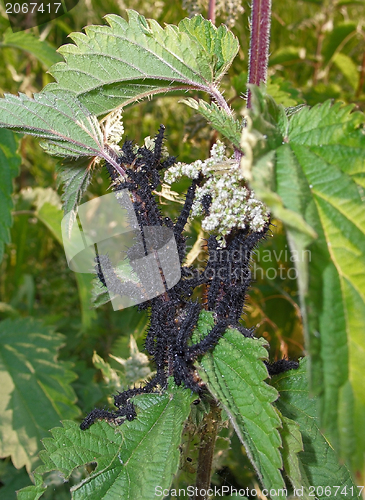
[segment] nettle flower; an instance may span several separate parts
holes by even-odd
[[[203,216],[202,228],[209,232],[213,231],[219,233],[222,247],[225,243],[224,236],[228,235],[233,229],[249,229],[254,232],[262,231],[269,218],[269,214],[265,205],[255,198],[255,193],[247,188],[239,164],[225,155],[226,151],[225,145],[218,140],[211,149],[210,158],[203,161],[198,160],[190,164],[178,163],[171,167],[165,174],[165,182],[171,184],[179,179],[184,175],[192,179],[197,179],[201,173],[206,181],[196,189],[196,197],[192,209],[192,217]]]

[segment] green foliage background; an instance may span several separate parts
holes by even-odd
[[[0,361],[8,359],[9,349],[15,354],[13,375],[0,362],[0,386],[8,389],[1,393],[2,442],[0,446],[0,496],[10,500],[15,499],[15,490],[31,484],[28,473],[41,463],[37,457],[42,447],[40,439],[49,437],[49,428],[59,426],[59,420],[74,419],[70,427],[95,406],[111,404],[107,398],[114,392],[145,377],[151,368],[141,352],[148,317],[131,309],[114,313],[107,304],[96,310],[90,310],[90,277],[70,272],[65,261],[59,228],[61,217],[61,190],[57,191],[56,171],[57,161],[44,153],[34,138],[0,130],[0,238],[6,245],[0,248],[1,271],[0,276]],[[312,106],[329,98],[356,105],[365,112],[365,8],[362,1],[274,1],[270,52],[268,93],[286,107],[306,103]],[[131,8],[160,22],[177,24],[187,13],[175,3],[150,1],[98,2],[89,0],[86,8],[83,0],[68,14],[47,25],[13,35],[2,8],[0,19],[0,48],[3,70],[0,74],[0,92],[33,94],[54,80],[46,69],[63,58],[54,49],[68,42],[67,35],[91,24],[102,24],[102,16],[113,13],[126,17],[124,8]],[[290,278],[291,262],[288,241],[297,235],[285,232],[282,222],[276,220],[273,237],[257,250],[256,265],[257,275],[247,302],[245,324],[256,327],[256,335],[270,341],[270,358],[276,359],[286,356],[296,359],[305,353],[299,294],[301,284]],[[182,96],[167,95],[126,109],[124,119],[127,136],[140,144],[147,135],[154,136],[161,122],[166,126],[168,151],[186,162],[207,158],[215,133],[193,109],[176,103]],[[216,468],[212,483],[256,487],[255,471],[231,428],[222,429],[217,445]],[[356,312],[349,327],[357,338],[356,356],[362,357],[364,321],[355,290],[364,289],[361,282],[343,280],[342,265],[328,270],[322,278],[328,288],[340,279],[347,290],[344,304],[339,304],[343,297],[333,297],[324,311],[323,322],[327,325],[336,305],[336,321],[345,321],[346,307]],[[242,94],[246,89],[249,33],[248,26],[249,5],[244,1],[245,13],[240,16],[233,30],[242,47],[222,83],[226,98],[237,112],[243,107]],[[299,403],[283,397],[277,406],[286,422],[288,439],[296,434],[290,424],[299,414],[305,453],[310,421],[316,418],[316,409],[308,408],[304,414]],[[347,423],[354,410],[345,385],[339,394],[326,394],[324,413],[327,427],[334,422]],[[67,486],[57,474],[48,474],[47,481],[50,485],[42,499],[70,499],[69,486],[86,477],[88,454],[71,475]],[[320,364],[314,386],[320,387],[322,372],[332,368],[337,381],[348,380],[343,351],[337,357],[327,361],[327,367]],[[316,252],[322,258],[312,263],[314,276],[320,276],[329,261],[327,238],[318,240]],[[108,183],[106,175],[100,174],[87,189],[83,200],[105,193]],[[307,167],[298,137],[294,153],[298,159],[297,184],[301,183]],[[22,334],[32,338],[35,351],[38,341],[41,352],[35,353],[30,364],[23,352]],[[283,158],[282,181],[277,191],[283,199],[295,190],[295,185],[285,186],[285,146],[279,150]],[[352,430],[346,440],[346,430],[338,439],[344,456],[349,456],[354,448]],[[214,371],[208,356],[203,365],[207,379],[219,394],[226,389],[213,383]],[[320,164],[319,170],[334,193],[339,183],[344,189],[342,178],[332,178]],[[353,426],[360,441],[365,442],[363,414],[358,412]],[[305,216],[305,207],[320,195],[308,192],[298,208],[292,203],[292,208]],[[179,484],[189,484],[191,474],[187,462],[179,466]],[[337,222],[346,229],[349,219],[356,225],[361,216],[348,207],[350,216]],[[197,222],[189,226],[192,247],[197,238],[199,229]],[[282,376],[272,383],[278,391],[291,383]],[[365,187],[363,174],[356,175],[356,164],[352,173],[360,190]],[[164,201],[167,214],[176,216],[178,205]],[[280,271],[274,279],[264,279],[260,269]],[[354,465],[358,484],[364,484],[365,476],[361,467]],[[355,266],[364,266],[364,253],[359,245]],[[319,283],[314,280],[310,285],[315,306]],[[188,455],[197,456],[194,440],[186,445]],[[326,229],[320,220],[312,220],[316,232]],[[312,469],[306,474],[311,477],[323,475],[323,471]],[[140,403],[161,405],[168,404],[162,396],[161,400]],[[46,386],[47,368],[53,373],[52,383]],[[338,332],[326,331],[330,343]],[[187,184],[182,181],[175,189],[183,192]],[[344,153],[341,159],[343,170],[348,167]],[[354,462],[361,465],[364,456],[356,456]],[[137,342],[130,351],[130,334]],[[279,258],[267,260],[269,250]],[[323,214],[330,210],[323,200]],[[26,435],[15,431],[25,426]],[[359,387],[362,374],[355,373]],[[306,116],[307,123],[313,123],[313,117]],[[298,249],[304,243],[298,238]],[[30,429],[32,420],[38,424]],[[297,376],[303,381],[303,371]],[[340,255],[344,263],[348,257]]]

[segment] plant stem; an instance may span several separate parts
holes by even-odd
[[[359,81],[358,88],[356,92],[355,97],[360,97],[365,81],[365,48],[364,50],[361,68]]]
[[[12,216],[27,215],[29,215],[36,216],[36,215],[35,211],[27,210],[18,210],[20,211],[16,211],[12,212]]]
[[[212,466],[215,444],[221,419],[221,410],[215,401],[210,403],[210,412],[204,417],[202,433],[198,459],[196,483],[196,493],[195,500],[207,500],[208,496],[201,494],[204,490],[206,492],[210,487],[212,471]]]
[[[266,83],[269,52],[270,31],[271,23],[271,0],[252,0],[251,27],[249,65],[249,72],[248,83],[258,85],[262,82]],[[251,91],[248,92],[247,107],[251,108]]]
[[[215,4],[216,4],[215,0],[209,0],[208,13],[208,18],[215,26]]]
[[[318,34],[317,32],[317,41],[316,56],[315,54],[316,60],[314,65],[313,82],[313,86],[317,85],[318,79],[318,75],[320,71],[322,63],[322,59],[321,55],[323,43],[325,36],[325,34],[323,30],[323,26],[322,25]]]
[[[127,175],[125,171],[116,160],[116,156],[114,151],[106,144],[104,144],[104,147],[100,155],[102,157],[108,162],[112,165],[119,174],[126,179]]]

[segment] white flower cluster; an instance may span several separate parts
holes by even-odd
[[[205,213],[203,206],[206,196],[211,196],[211,204],[209,208],[209,215],[206,215],[202,222],[202,228],[207,231],[217,231],[220,236],[221,245],[224,246],[224,236],[228,235],[234,228],[241,229],[248,227],[253,231],[261,231],[269,218],[268,211],[264,204],[255,198],[255,194],[244,186],[244,181],[239,164],[225,157],[225,145],[218,140],[211,150],[211,157],[204,161],[198,160],[190,164],[178,163],[170,168],[165,175],[165,182],[171,184],[184,175],[192,179],[197,179],[200,173],[204,175],[205,182],[202,186],[197,188],[195,201],[192,210],[192,217],[199,216]]]
[[[117,110],[109,114],[105,121],[102,123],[102,127],[104,139],[104,142],[110,146],[115,152],[120,153],[122,149],[117,145],[122,140],[124,132],[124,127],[122,117],[122,109],[117,109]]]

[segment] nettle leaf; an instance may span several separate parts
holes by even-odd
[[[238,50],[239,46],[237,38],[224,26],[217,28],[210,22],[199,16],[181,21],[178,26],[168,25],[163,29],[156,21],[146,19],[133,10],[128,10],[128,22],[121,17],[114,15],[104,16],[110,26],[87,26],[84,33],[74,33],[70,35],[76,45],[67,44],[59,49],[66,62],[57,64],[51,68],[50,72],[57,82],[46,86],[46,91],[58,92],[63,89],[72,92],[89,109],[97,115],[102,115],[118,107],[125,106],[149,95],[179,89],[197,89],[205,91],[214,96],[219,94],[216,85],[230,65]]]
[[[76,211],[79,204],[91,181],[92,175],[92,170],[94,166],[94,160],[89,158],[82,158],[76,161],[70,160],[63,161],[56,169],[57,175],[57,187],[62,185],[63,189],[63,193],[61,198],[63,203],[63,207],[65,214]]]
[[[240,122],[214,103],[208,103],[200,99],[198,101],[192,98],[188,98],[180,101],[199,112],[210,124],[214,128],[230,141],[237,149],[240,149],[240,142],[242,130],[242,126]]]
[[[43,480],[39,474],[34,474],[35,485],[28,486],[21,489],[17,491],[17,500],[37,500],[41,498],[46,489],[43,485]]]
[[[299,498],[307,498],[309,493],[311,498],[315,497],[319,499],[340,496],[345,499],[357,498],[359,490],[353,481],[348,467],[339,463],[337,454],[328,440],[327,436],[322,433],[318,412],[318,398],[310,398],[308,393],[307,360],[303,359],[298,370],[292,370],[273,377],[272,384],[280,392],[280,397],[275,404],[283,415],[287,418],[295,421],[299,426],[303,443],[303,451],[298,453],[299,467],[302,477],[303,495],[299,494]]]
[[[280,417],[282,422],[282,426],[280,429],[280,434],[282,439],[283,445],[282,458],[283,456],[284,467],[285,471],[291,482],[294,489],[299,490],[303,487],[302,494],[299,496],[304,500],[311,500],[311,496],[309,494],[309,486],[308,479],[303,469],[298,453],[303,451],[303,443],[299,425],[298,423],[284,416],[280,412]]]
[[[293,87],[289,81],[285,81],[282,77],[272,76],[268,78],[267,87],[267,93],[274,99],[277,104],[281,104],[286,108],[295,106],[304,101],[300,98],[300,91]]]
[[[61,198],[63,204],[63,208],[65,216],[65,225],[70,233],[75,222],[76,222],[78,207],[92,179],[92,174],[99,158],[82,157],[75,160],[68,158],[56,166],[57,178],[57,187],[63,186],[63,192]],[[80,273],[76,273],[79,274],[78,283],[86,279],[86,283],[90,288],[90,276],[86,276],[82,277]],[[86,298],[90,299],[90,294],[88,293]],[[83,308],[83,313],[86,311]],[[61,244],[63,243],[61,239]]]
[[[77,423],[70,421],[63,421],[63,427],[51,430],[53,437],[42,440],[47,451],[41,451],[40,456],[44,464],[35,471],[37,476],[57,469],[68,479],[74,469],[83,465],[93,463],[96,467],[89,476],[71,490],[73,500],[101,500],[120,500],[122,491],[123,499],[138,499],[153,500],[156,496],[155,487],[159,486],[163,489],[170,487],[174,475],[177,471],[180,457],[179,448],[184,423],[190,413],[190,405],[196,397],[184,389],[173,386],[162,394],[145,394],[133,398],[137,413],[137,418],[118,427],[112,426],[105,422],[97,422],[86,431],[82,431]],[[36,487],[32,487],[36,498]]]
[[[4,245],[10,242],[10,232],[9,230],[12,225],[12,220],[11,211],[13,207],[12,197],[13,187],[13,179],[18,176],[21,159],[20,154],[17,154],[18,144],[18,138],[12,131],[6,130],[0,130],[0,262],[2,261],[4,250]]]
[[[0,100],[0,127],[12,129],[19,132],[24,132],[48,140],[42,145],[49,154],[65,157],[94,156],[103,156],[103,136],[98,122],[95,116],[91,113],[73,96],[61,91],[57,95],[45,92],[40,94],[35,94],[33,99],[23,94],[16,96],[7,93],[4,98]]]
[[[104,137],[97,118],[84,107],[74,96],[62,91],[56,94],[48,93],[34,94],[34,100],[21,93],[18,97],[8,94],[0,102],[0,127],[13,129],[31,134],[46,139],[42,145],[45,151],[50,154],[67,158],[59,168],[59,179],[65,186],[63,198],[65,212],[70,214],[70,226],[74,222],[76,215],[76,209],[91,180],[91,172],[97,160],[101,158],[111,163],[120,174],[124,176],[124,171],[116,161],[116,154],[111,147],[104,143]]]
[[[76,397],[70,383],[77,377],[70,369],[70,363],[57,361],[57,354],[63,342],[63,336],[55,333],[49,328],[30,318],[12,320],[8,319],[0,323],[0,385],[1,389],[0,406],[0,416],[2,423],[0,430],[0,457],[10,456],[16,468],[26,466],[29,473],[37,459],[37,454],[40,448],[40,440],[48,434],[48,429],[59,422],[61,417],[72,418],[79,416],[79,411],[75,404]]]
[[[320,395],[320,408],[321,422],[335,447],[342,457],[351,457],[358,468],[362,466],[365,437],[362,430],[365,425],[365,394],[362,370],[365,353],[365,339],[363,333],[365,318],[365,218],[363,190],[365,183],[365,136],[362,125],[365,121],[364,114],[352,111],[354,107],[328,101],[311,109],[304,107],[285,119],[274,110],[271,115],[276,117],[277,127],[282,137],[282,142],[256,161],[246,162],[246,167],[258,195],[263,195],[270,208],[281,203],[286,215],[282,219],[287,226],[289,240],[296,264],[306,338],[306,347],[311,356],[311,386],[313,391]],[[262,126],[258,122],[253,133],[258,134]],[[296,216],[299,222],[295,227]]]
[[[20,32],[13,32],[9,27],[4,34],[2,42],[0,42],[0,47],[12,47],[24,50],[32,54],[47,68],[56,63],[62,60],[62,58],[50,44],[37,38],[33,34],[22,31]]]
[[[191,38],[198,42],[206,54],[211,57],[211,65],[213,68],[215,80],[219,80],[226,73],[238,51],[238,42],[235,36],[223,24],[217,29],[213,23],[206,20],[200,15],[196,15],[190,19],[186,18],[179,23],[179,29],[189,34]]]
[[[283,464],[279,449],[282,444],[278,429],[281,425],[280,419],[272,404],[278,397],[278,392],[263,381],[269,376],[267,370],[262,360],[267,358],[266,343],[264,339],[245,338],[238,330],[228,329],[215,348],[213,352],[209,352],[201,359],[199,372],[211,393],[223,406],[229,416],[238,435],[265,488],[277,490],[277,498],[286,498],[284,491],[285,485],[280,470]],[[198,333],[203,337],[213,324],[212,314],[203,310],[198,325]]]
[[[320,402],[321,421],[336,448],[342,456],[351,457],[357,445],[357,464],[361,465],[365,439],[362,430],[365,424],[365,394],[362,371],[365,348],[363,329],[365,318],[365,213],[362,189],[365,173],[365,136],[359,125],[365,121],[361,113],[351,113],[353,107],[328,103],[299,111],[290,121],[286,143],[276,151],[276,172],[277,192],[287,207],[303,216],[318,235],[318,239],[312,243],[307,254],[308,262],[303,259],[303,249],[307,243],[293,230],[288,231],[292,247],[302,256],[297,263],[302,299],[306,301],[306,310],[308,314],[308,337],[307,347],[312,356],[311,375],[311,387],[314,392],[321,395]],[[338,413],[345,403],[348,410],[347,415]],[[357,432],[356,444],[354,440],[354,425]]]

